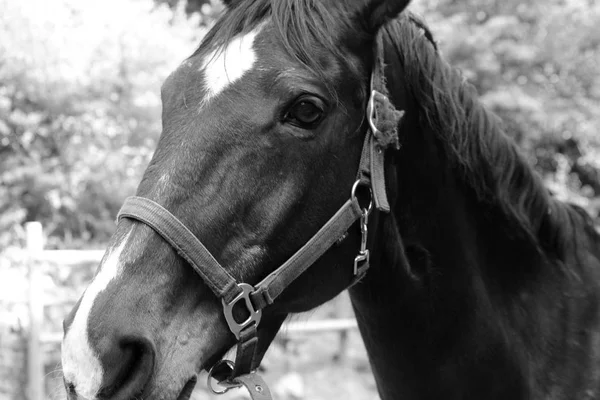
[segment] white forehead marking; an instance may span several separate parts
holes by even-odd
[[[117,246],[110,249],[108,254],[99,272],[85,291],[79,307],[62,345],[62,366],[65,379],[75,385],[78,394],[87,399],[94,399],[100,388],[102,381],[103,373],[100,361],[90,345],[88,338],[88,317],[93,304],[98,294],[102,292],[112,280],[119,276],[122,271],[118,261],[131,233],[131,229]]]
[[[207,56],[203,62],[200,70],[204,72],[205,86],[207,91],[203,104],[221,92],[229,85],[243,76],[248,71],[252,69],[256,59],[256,55],[253,47],[254,39],[263,27],[262,23],[252,31],[246,34],[237,36],[222,50],[215,50]]]

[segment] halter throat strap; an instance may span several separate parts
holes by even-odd
[[[375,63],[371,77],[371,94],[367,107],[368,127],[363,146],[355,184],[350,191],[350,197],[313,237],[283,264],[254,286],[246,283],[240,283],[221,265],[201,242],[179,219],[161,205],[147,198],[135,196],[126,199],[118,215],[118,221],[124,218],[139,221],[151,227],[185,259],[213,292],[222,301],[225,318],[231,331],[238,341],[235,364],[219,363],[221,373],[209,374],[221,381],[225,380],[226,387],[237,387],[254,381],[251,377],[261,361],[255,354],[258,340],[257,332],[263,309],[274,302],[290,284],[310,267],[336,242],[345,235],[356,221],[360,219],[361,246],[355,259],[351,286],[363,278],[369,267],[369,251],[367,247],[368,223],[373,204],[380,211],[386,213],[390,212],[385,185],[384,156],[388,148],[399,148],[397,127],[404,111],[397,111],[388,99],[384,74],[382,33],[378,32],[375,44]],[[250,317],[240,323],[234,318],[233,307],[241,301],[245,304]],[[370,196],[367,207],[362,207],[357,194],[360,187],[366,187]]]

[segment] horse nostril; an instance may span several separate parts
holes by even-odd
[[[122,337],[114,343],[114,347],[103,357],[105,362],[105,374],[103,387],[98,394],[98,398],[102,399],[121,400],[127,400],[138,397],[141,395],[152,375],[154,365],[155,353],[154,346],[146,337]]]

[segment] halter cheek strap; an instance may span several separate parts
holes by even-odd
[[[389,212],[390,208],[386,193],[384,163],[385,150],[390,147],[399,149],[397,127],[404,112],[395,110],[387,96],[383,70],[383,52],[381,34],[377,34],[375,56],[376,62],[371,75],[371,95],[366,109],[369,124],[362,150],[356,181],[351,190],[349,199],[310,240],[282,265],[254,286],[247,283],[239,283],[211,254],[195,235],[176,217],[158,203],[143,197],[130,197],[126,199],[118,215],[118,220],[125,218],[139,221],[151,227],[185,259],[213,292],[222,302],[224,315],[229,328],[238,341],[235,363],[221,361],[210,370],[209,379],[216,378],[225,389],[220,392],[211,387],[215,393],[223,393],[233,387],[246,386],[254,400],[271,399],[267,386],[254,372],[262,359],[256,355],[258,339],[257,332],[263,309],[274,302],[292,282],[312,265],[360,219],[361,246],[354,261],[352,285],[364,277],[369,267],[369,251],[367,247],[368,223],[373,204],[381,212]],[[233,309],[236,304],[244,305],[248,312],[248,319],[240,322],[234,318]],[[368,207],[361,207],[357,193],[360,187],[366,187],[370,195]]]
[[[370,82],[371,92],[366,110],[369,128],[365,138],[357,179],[370,183],[376,208],[387,213],[391,210],[387,197],[385,185],[385,151],[389,148],[400,149],[398,126],[404,115],[405,111],[396,109],[389,99],[386,85],[383,41],[381,32],[378,32],[375,43],[375,59]]]

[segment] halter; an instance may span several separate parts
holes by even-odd
[[[166,209],[150,199],[134,196],[126,199],[118,215],[118,220],[125,218],[136,220],[150,226],[186,260],[222,302],[224,315],[229,328],[237,340],[236,363],[226,360],[219,361],[209,372],[208,383],[214,393],[224,393],[231,388],[245,386],[254,400],[270,400],[271,396],[267,384],[254,372],[262,360],[254,353],[258,342],[257,329],[260,323],[263,309],[272,304],[289,285],[312,265],[360,219],[361,244],[354,261],[352,285],[364,277],[368,270],[370,254],[367,245],[369,216],[374,206],[381,212],[390,213],[385,187],[384,160],[385,149],[391,146],[399,149],[397,127],[404,112],[395,110],[388,98],[384,75],[382,33],[378,33],[375,45],[375,63],[371,75],[371,92],[366,111],[369,125],[364,142],[356,180],[350,191],[350,198],[312,238],[282,265],[257,284],[238,282],[211,254],[206,248],[184,224]],[[234,318],[233,309],[238,303],[243,304],[248,312],[246,320],[239,322]],[[367,206],[361,206],[358,192],[362,186],[368,193]],[[222,390],[213,388],[211,378],[217,379]]]

